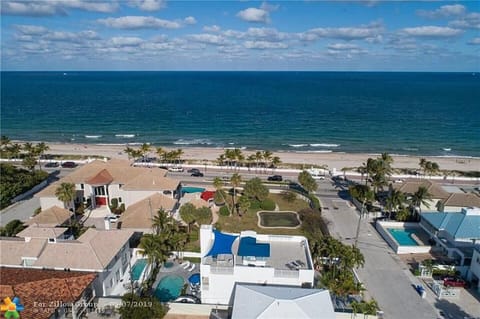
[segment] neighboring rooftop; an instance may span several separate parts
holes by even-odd
[[[468,209],[462,209],[462,213],[443,213],[439,212],[431,213],[422,213],[421,215],[422,219],[426,221],[437,230],[443,230],[449,233],[455,240],[462,239],[480,239],[480,208],[470,208]]]
[[[432,198],[437,199],[447,199],[450,194],[446,191],[438,184],[435,183],[428,180],[422,180],[420,181],[409,181],[405,183],[399,184],[393,184],[394,188],[404,193],[412,195],[416,192],[420,186],[426,187],[428,191],[432,196]]]
[[[176,204],[176,200],[161,194],[155,194],[147,198],[129,206],[121,216],[119,220],[122,224],[121,228],[144,229],[148,229],[152,227],[152,218],[157,215],[158,210],[162,209],[167,212],[169,212],[173,210]]]
[[[40,227],[36,225],[30,225],[30,226],[26,228],[17,234],[17,237],[28,238],[26,237],[33,238],[43,238],[47,239],[50,238],[57,238],[65,233],[68,229],[69,228],[63,227]]]
[[[447,199],[443,201],[444,206],[465,207],[480,207],[480,196],[477,195],[473,193],[452,193]]]
[[[309,318],[314,319],[335,319],[335,314],[330,295],[328,290],[312,289],[307,289],[295,287],[271,286],[262,286],[250,284],[237,284],[235,287],[233,308],[231,319],[238,319],[249,318],[268,319],[286,318],[305,319]]]
[[[42,211],[27,221],[27,224],[31,225],[35,224],[39,226],[44,226],[53,227],[62,225],[66,223],[70,218],[72,213],[66,209],[54,206],[46,210]]]
[[[22,318],[46,319],[51,317],[54,313],[57,306],[78,301],[86,289],[92,283],[96,276],[96,274],[81,272],[71,272],[17,268],[10,268],[0,267],[0,292],[4,297],[7,296],[13,298],[14,295],[20,298],[21,303],[24,305],[24,309],[21,313]],[[48,306],[41,307],[40,304]],[[55,305],[53,307],[47,305]]]

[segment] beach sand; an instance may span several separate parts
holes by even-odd
[[[334,168],[339,170],[345,167],[349,168],[361,166],[370,157],[375,158],[379,154],[345,153],[306,153],[284,152],[274,152],[273,156],[279,156],[283,163],[304,164],[306,169],[312,165],[324,166],[330,170]],[[421,157],[427,160],[437,162],[442,170],[478,171],[480,168],[480,158],[449,157],[407,156],[392,156],[394,160],[393,168],[404,168],[419,169],[419,161]],[[93,156],[94,155],[112,158],[119,158],[126,159],[128,158],[124,150],[128,145],[96,144],[73,144],[47,143],[51,149],[46,154],[56,154]],[[182,149],[184,153],[181,158],[185,160],[209,161],[213,161],[225,150],[220,148],[186,147]],[[247,156],[255,151],[246,150],[242,152]],[[156,156],[155,152],[151,151],[150,156]],[[175,148],[163,148],[168,151]]]

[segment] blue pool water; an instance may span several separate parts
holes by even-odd
[[[132,268],[132,280],[139,280],[147,264],[147,259],[138,259],[135,263]]]
[[[193,187],[182,187],[182,192],[185,193],[195,193],[202,192],[206,189],[205,188]]]
[[[155,290],[154,295],[162,302],[166,302],[177,298],[180,294],[184,284],[184,280],[181,276],[170,275],[161,279]]]
[[[393,236],[396,241],[402,246],[418,246],[418,243],[412,238],[412,234],[414,234],[416,230],[412,229],[404,229],[392,228],[388,228],[389,233]]]

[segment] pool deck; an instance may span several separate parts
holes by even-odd
[[[162,279],[167,276],[172,275],[180,276],[184,279],[184,283],[189,283],[188,278],[195,273],[199,273],[200,269],[199,268],[199,264],[195,264],[195,268],[191,271],[188,271],[188,268],[186,269],[183,268],[178,261],[170,260],[166,262],[173,262],[173,267],[166,267],[162,266],[153,285],[154,290]],[[192,295],[194,295],[200,298],[200,293],[194,294],[191,289],[189,284],[186,293]],[[193,264],[195,263],[190,263]]]

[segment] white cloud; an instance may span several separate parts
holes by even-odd
[[[208,32],[218,32],[222,29],[217,25],[214,25],[210,26],[205,26],[203,27],[203,31]]]
[[[130,6],[135,7],[143,11],[147,11],[151,12],[153,11],[157,11],[165,7],[166,5],[165,1],[163,0],[129,0],[128,3]]]
[[[100,19],[96,21],[108,27],[123,29],[154,29],[161,28],[172,29],[176,29],[182,27],[182,24],[176,21],[166,20],[161,19],[150,16],[125,16],[117,18],[112,18]]]
[[[341,43],[336,43],[332,44],[329,44],[328,47],[329,49],[334,50],[347,50],[358,49],[358,46],[353,44]]]
[[[278,32],[276,29],[272,28],[249,28],[245,34],[243,35],[249,37],[256,39],[268,39],[268,41],[279,41],[283,40],[287,38],[287,34],[286,33]]]
[[[371,40],[378,39],[383,31],[383,27],[379,24],[375,23],[369,26],[359,27],[351,27],[329,28],[319,28],[311,29],[306,32],[298,34],[300,39],[306,41],[312,41],[316,40],[320,38],[333,38],[347,40],[353,40],[360,39]]]
[[[450,22],[449,21],[449,26],[456,28],[467,29],[480,29],[480,13],[479,13],[473,12],[475,13],[470,13],[459,19],[454,20]]]
[[[224,37],[220,35],[208,34],[192,34],[194,35],[189,35],[188,38],[192,41],[200,43],[218,45],[223,45],[227,42],[225,38]]]
[[[16,25],[16,29],[20,31],[22,34],[27,35],[41,35],[46,33],[48,29],[42,26],[28,25]]]
[[[475,37],[477,38],[474,38],[469,41],[468,40],[468,44],[473,45],[480,45],[480,37]]]
[[[285,43],[279,42],[259,41],[244,41],[244,46],[249,49],[285,49],[289,46]]]
[[[25,1],[13,0],[4,0],[2,3],[1,10],[2,14],[10,15],[33,16],[44,16],[63,15],[67,15],[67,11],[70,9],[75,9],[95,12],[110,13],[115,11],[119,8],[117,2],[103,1],[79,0],[29,0]]]
[[[115,46],[120,46],[118,47],[127,46],[137,46],[143,43],[144,41],[143,39],[136,37],[112,37],[110,40],[111,44],[112,44]]]
[[[277,5],[274,5],[270,4],[265,1],[261,3],[260,9],[270,12],[276,11],[281,6]]]
[[[400,33],[407,35],[416,37],[433,38],[439,38],[454,37],[464,32],[461,30],[448,27],[430,26],[422,26],[420,27],[405,28],[400,30]]]
[[[418,9],[417,14],[423,17],[435,19],[440,18],[444,18],[463,15],[466,11],[466,9],[463,5],[459,4],[455,4],[453,5],[446,5],[442,6],[438,9],[431,11],[423,10],[419,10]]]
[[[197,23],[196,19],[194,17],[190,16],[188,18],[187,16],[184,20],[184,23],[188,25],[193,25]]]
[[[269,22],[269,13],[267,10],[255,8],[248,8],[246,9],[241,11],[237,13],[237,17],[241,18],[243,20],[248,22],[261,23],[265,23]]]

